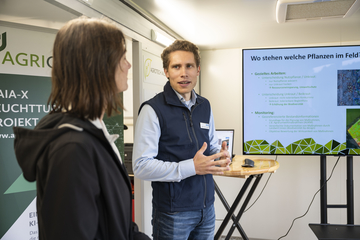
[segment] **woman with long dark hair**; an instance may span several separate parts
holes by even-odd
[[[70,21],[56,34],[53,50],[52,88],[48,103],[51,107],[50,113],[43,118],[33,130],[15,127],[15,150],[17,159],[27,181],[37,181],[37,211],[40,240],[51,240],[112,239],[116,240],[137,239],[149,239],[145,234],[139,233],[136,224],[132,222],[132,196],[130,180],[114,142],[118,136],[109,134],[102,120],[105,113],[109,116],[123,106],[118,95],[127,89],[127,73],[131,66],[126,57],[125,39],[123,33],[113,24],[103,20],[82,17]]]

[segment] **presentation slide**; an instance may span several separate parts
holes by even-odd
[[[332,47],[320,47],[268,49],[243,49],[243,130],[244,154],[319,154],[342,155],[356,155],[360,153],[360,46],[336,46]]]

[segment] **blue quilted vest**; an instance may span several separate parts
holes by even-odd
[[[208,124],[210,117],[210,104],[208,100],[198,95],[196,103],[190,110],[183,105],[174,91],[171,87],[169,81],[164,87],[164,91],[158,94],[153,98],[145,102],[141,105],[140,110],[144,104],[149,104],[155,111],[159,119],[161,130],[161,134],[159,142],[157,159],[172,162],[178,162],[193,158],[205,141],[208,147],[203,154],[208,156],[210,152],[209,129],[199,127],[203,123]],[[189,211],[202,209],[214,203],[214,184],[212,174],[206,175],[197,175],[186,178],[179,182],[152,182],[153,194],[153,206],[160,211],[168,212]]]

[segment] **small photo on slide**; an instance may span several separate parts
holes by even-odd
[[[360,148],[360,109],[347,109],[346,114],[346,124],[347,122],[346,131],[346,147],[349,148]]]
[[[337,105],[340,106],[355,106],[360,105],[360,70],[358,69],[354,69],[352,70],[338,70],[337,85]]]

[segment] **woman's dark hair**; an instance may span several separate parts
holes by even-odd
[[[81,118],[87,118],[91,120],[101,117],[105,109],[107,115],[111,117],[112,111],[119,112],[119,108],[124,109],[117,88],[115,80],[115,71],[119,64],[121,57],[126,53],[125,38],[122,32],[113,24],[104,20],[81,17],[70,21],[60,29],[56,36],[53,49],[52,88],[48,102],[51,106],[51,113],[65,111],[76,115]]]

